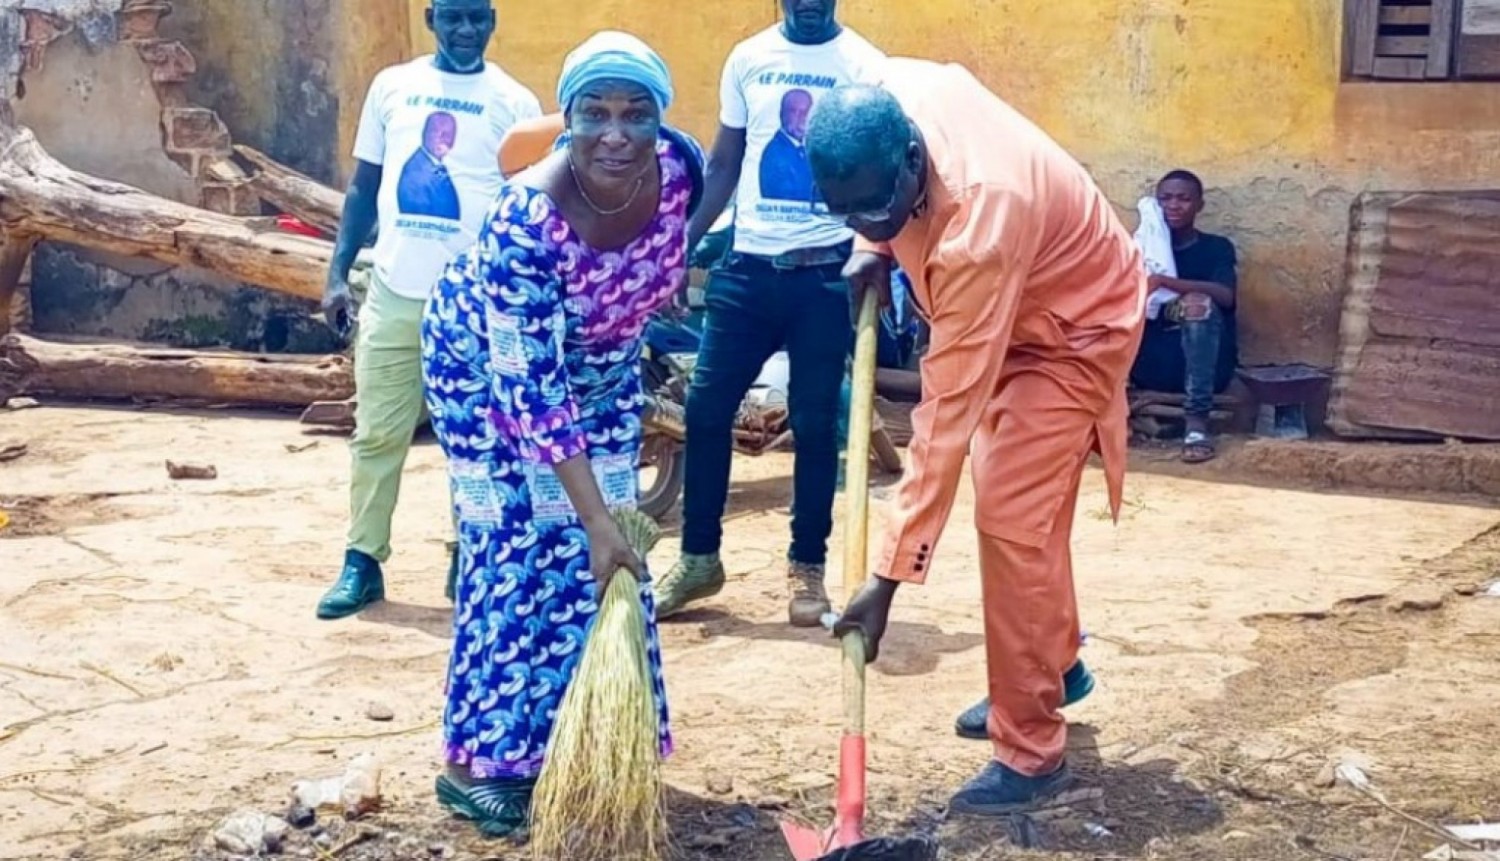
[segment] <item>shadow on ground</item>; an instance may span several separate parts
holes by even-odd
[[[932,624],[892,621],[881,645],[879,661],[871,667],[872,671],[889,676],[919,676],[935,672],[942,656],[965,652],[983,645],[983,634],[946,632]],[[793,628],[781,620],[766,622],[751,622],[714,607],[684,611],[663,622],[663,626],[698,625],[702,638],[733,637],[756,640],[810,643],[836,650],[840,648],[839,641],[824,628]]]

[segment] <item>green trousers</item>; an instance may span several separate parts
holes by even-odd
[[[351,441],[351,518],[347,546],[385,563],[390,556],[391,523],[398,499],[402,472],[416,428],[425,415],[420,342],[420,333],[425,301],[406,298],[392,292],[372,271],[365,300],[360,310],[355,348],[356,428]]]

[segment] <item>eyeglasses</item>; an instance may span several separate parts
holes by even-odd
[[[873,224],[887,222],[892,220],[892,214],[899,194],[900,184],[898,180],[888,202],[883,207],[845,212],[832,212],[831,214],[841,219],[847,224],[852,225],[856,223],[865,224]]]

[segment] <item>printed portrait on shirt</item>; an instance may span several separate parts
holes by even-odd
[[[403,167],[397,190],[397,203],[401,214],[455,220],[461,220],[461,208],[457,189],[444,162],[448,154],[453,151],[458,136],[458,120],[452,113],[437,111],[429,115],[424,126],[422,146],[413,154]]]
[[[797,88],[786,91],[781,100],[779,129],[762,153],[760,165],[760,195],[762,199],[812,203],[818,201],[818,192],[811,173],[805,147],[806,126],[814,104],[814,97],[808,90]]]

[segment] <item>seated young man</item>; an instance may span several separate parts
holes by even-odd
[[[1182,169],[1166,174],[1156,190],[1172,239],[1177,277],[1150,276],[1150,289],[1168,288],[1180,296],[1165,307],[1157,318],[1147,321],[1141,348],[1129,378],[1134,386],[1148,390],[1184,393],[1185,432],[1181,459],[1190,463],[1206,462],[1216,456],[1209,423],[1215,393],[1223,392],[1233,378],[1237,362],[1236,306],[1237,262],[1234,244],[1225,237],[1199,231],[1194,224],[1204,207],[1203,183],[1196,175]]]

